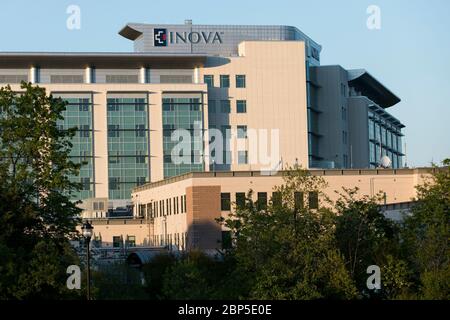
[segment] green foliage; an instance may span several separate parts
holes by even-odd
[[[235,261],[227,257],[212,257],[200,252],[192,251],[181,257],[165,271],[163,281],[162,291],[163,293],[162,298],[187,300],[194,299],[239,299],[242,293],[245,281],[241,273],[237,272]]]
[[[309,208],[307,200],[300,206],[299,201],[295,199],[295,192],[302,194],[305,201],[309,192],[317,192],[322,200],[326,198],[322,191],[326,186],[324,180],[320,177],[310,175],[307,171],[299,169],[289,171],[285,179],[285,184],[275,189],[280,195],[281,201],[273,202],[264,210],[259,210],[257,205],[251,199],[251,193],[248,195],[245,206],[236,210],[226,220],[222,220],[223,224],[232,231],[235,236],[235,247],[228,253],[234,256],[238,264],[249,279],[249,288],[248,297],[255,299],[314,299],[323,298],[348,299],[356,296],[356,290],[348,272],[345,267],[342,256],[335,246],[334,235],[334,219],[331,210],[323,206],[326,201],[322,201],[319,209]]]
[[[114,264],[98,265],[92,273],[92,282],[93,286],[92,291],[93,299],[98,300],[140,300],[147,299],[148,296],[141,282],[141,274],[139,270],[130,266],[125,263],[112,263]]]
[[[427,180],[421,185],[417,186],[417,203],[413,208],[411,214],[405,217],[402,232],[404,257],[410,264],[414,277],[414,282],[419,293],[419,297],[425,299],[450,299],[450,253],[449,249],[450,229],[450,167],[440,168],[431,178]],[[448,164],[448,160],[443,162]]]
[[[165,280],[163,284],[163,292],[166,298],[178,300],[191,299],[208,299],[213,289],[209,285],[207,281],[203,276],[197,264],[193,262],[185,260],[183,260],[176,264],[168,271],[166,271]]]
[[[62,118],[61,113],[65,108],[65,102],[46,95],[45,89],[22,83],[23,92],[19,94],[12,91],[10,87],[0,88],[0,256],[0,299],[73,298],[75,293],[70,293],[65,289],[66,267],[77,262],[75,254],[69,244],[68,239],[76,235],[77,217],[80,211],[67,195],[79,186],[69,181],[69,175],[78,173],[79,166],[68,159],[71,147],[70,139],[74,133],[74,129],[67,131],[58,131],[57,120]]]
[[[385,299],[401,299],[401,300],[414,298],[413,294],[410,289],[411,285],[410,280],[410,271],[408,266],[406,262],[398,257],[389,254],[384,258],[385,262],[380,265],[381,272],[382,294]]]
[[[366,271],[369,266],[374,265],[381,266],[388,262],[387,255],[396,255],[398,243],[398,228],[393,222],[386,218],[380,210],[378,204],[382,198],[380,194],[378,197],[358,196],[358,189],[348,189],[344,187],[340,196],[335,205],[336,213],[336,238],[338,246],[345,258],[346,266],[355,282],[359,292],[367,296],[374,295],[380,295],[380,292],[368,291],[366,285],[367,275]]]
[[[149,299],[161,299],[163,296],[162,289],[165,275],[167,270],[175,264],[176,259],[173,255],[165,254],[161,254],[154,257],[150,262],[143,265],[142,268],[144,275],[146,291]]]

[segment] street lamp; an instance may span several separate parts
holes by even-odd
[[[81,227],[83,237],[86,239],[87,257],[87,300],[91,300],[90,293],[90,241],[92,237],[93,233],[93,227],[87,220],[85,223],[84,221],[82,228]]]

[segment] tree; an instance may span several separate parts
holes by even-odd
[[[365,297],[375,296],[387,298],[391,294],[396,294],[402,290],[395,286],[403,286],[407,284],[406,273],[387,273],[387,270],[392,271],[392,265],[403,265],[402,261],[398,261],[399,228],[395,223],[384,216],[379,207],[382,196],[370,197],[366,195],[362,196],[358,195],[358,188],[350,189],[343,187],[343,191],[335,204],[336,216],[336,237],[338,246],[345,258],[346,266],[355,282],[360,293]],[[368,291],[366,285],[367,276],[367,268],[372,265],[376,265],[380,267],[382,276],[389,275],[389,282],[382,281],[383,286],[381,291]],[[396,271],[404,270],[400,268]]]
[[[55,298],[66,292],[64,288],[66,279],[65,271],[68,265],[76,263],[78,259],[67,241],[77,235],[76,226],[80,210],[70,199],[70,194],[78,189],[79,185],[68,180],[70,175],[77,175],[80,166],[70,161],[69,154],[72,146],[70,140],[76,132],[75,128],[64,131],[59,130],[57,122],[62,119],[62,111],[66,109],[63,100],[46,95],[45,89],[22,82],[20,93],[13,92],[9,86],[0,89],[0,255],[0,299],[25,299],[37,297]]]
[[[159,254],[154,257],[151,261],[147,263],[142,266],[142,270],[144,275],[145,283],[145,287],[148,297],[153,300],[159,299],[163,299],[163,294],[162,290],[163,286],[164,278],[167,270],[175,264],[176,260],[175,256],[168,254]]]
[[[446,167],[442,168],[435,168],[435,171],[430,179],[426,179],[423,184],[416,187],[417,191],[417,204],[412,208],[411,213],[405,216],[402,232],[403,246],[403,251],[405,256],[411,267],[414,277],[414,282],[416,286],[419,298],[426,299],[439,299],[446,300],[450,299],[450,252],[449,248],[450,230],[450,160],[446,159],[443,163]]]
[[[239,299],[243,292],[243,284],[245,280],[241,275],[236,268],[235,261],[226,256],[210,256],[198,251],[190,251],[182,256],[165,271],[162,285],[163,297],[167,299]]]
[[[124,262],[118,262],[120,263],[102,264],[98,265],[94,270],[92,274],[93,289],[92,292],[95,300],[140,300],[147,299],[148,296],[142,283],[141,278],[140,271]]]
[[[308,172],[299,168],[291,168],[286,174],[284,184],[274,190],[274,196],[268,206],[253,201],[251,191],[247,197],[245,205],[239,207],[226,219],[221,219],[222,223],[231,230],[234,236],[234,245],[229,254],[234,255],[238,265],[248,278],[249,286],[248,298],[261,299],[315,299],[324,298],[347,299],[356,297],[356,290],[348,272],[345,267],[343,257],[335,245],[333,212],[325,207],[326,197],[321,190],[327,186],[322,177],[313,176]],[[321,200],[317,209],[317,198]]]

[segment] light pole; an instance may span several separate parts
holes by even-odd
[[[87,300],[91,300],[90,291],[90,241],[92,237],[93,233],[93,226],[88,222],[90,221],[87,221],[83,223],[82,230],[82,234],[85,239],[86,239],[87,259]]]

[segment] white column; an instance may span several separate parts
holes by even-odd
[[[29,71],[29,78],[31,83],[34,84],[36,83],[37,79],[36,72],[37,74],[36,67],[32,66]]]
[[[90,66],[89,66],[85,68],[85,83],[89,84],[92,83],[92,70]]]
[[[141,67],[140,70],[139,83],[144,84],[147,82],[146,79],[146,69],[145,67]]]
[[[200,83],[199,76],[199,69],[200,68],[196,67],[194,69],[194,83],[196,84]]]

